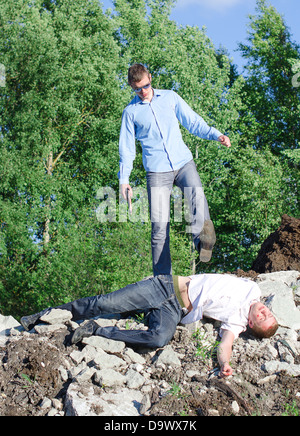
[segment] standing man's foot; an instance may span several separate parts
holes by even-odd
[[[200,234],[199,253],[200,257],[200,261],[206,263],[210,261],[211,260],[213,248],[216,242],[216,236],[213,223],[211,220],[205,220],[203,228]]]

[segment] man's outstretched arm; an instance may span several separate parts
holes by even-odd
[[[220,143],[228,148],[232,147],[231,146],[231,143],[229,138],[225,135],[221,135],[218,139],[219,142],[222,142]]]
[[[233,371],[229,363],[231,358],[233,342],[234,342],[234,335],[231,331],[227,330],[224,330],[223,333],[221,342],[218,348],[218,360],[220,367],[220,376],[223,378],[232,375]]]

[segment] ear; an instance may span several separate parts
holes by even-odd
[[[250,307],[248,318],[248,324],[251,329],[254,327],[254,323],[252,314],[253,310],[254,307],[256,303],[253,303]]]

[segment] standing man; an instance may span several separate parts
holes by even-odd
[[[192,134],[205,139],[218,141],[229,148],[231,144],[229,138],[221,133],[217,129],[208,126],[204,120],[190,108],[188,104],[174,91],[153,89],[151,85],[152,77],[148,70],[141,64],[135,64],[128,70],[128,83],[136,93],[135,97],[125,109],[123,113],[119,144],[120,158],[120,166],[119,179],[122,196],[126,199],[127,195],[131,198],[133,194],[129,179],[136,153],[135,140],[139,140],[142,146],[143,154],[143,162],[147,175],[147,183],[148,197],[152,227],[151,241],[154,276],[171,274],[171,261],[169,241],[170,203],[171,192],[174,185],[178,186],[182,191],[189,205],[191,216],[191,230],[195,246],[200,255],[200,261],[207,262],[211,259],[212,252],[216,239],[213,223],[210,219],[208,206],[191,152],[183,141],[179,126],[179,122]]]

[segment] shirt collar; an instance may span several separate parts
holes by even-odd
[[[135,98],[135,103],[136,105],[141,104],[149,104],[149,102],[143,102],[139,96],[137,95]],[[155,99],[161,95],[161,94],[160,90],[159,90],[152,88],[154,93],[153,96],[152,100]]]

